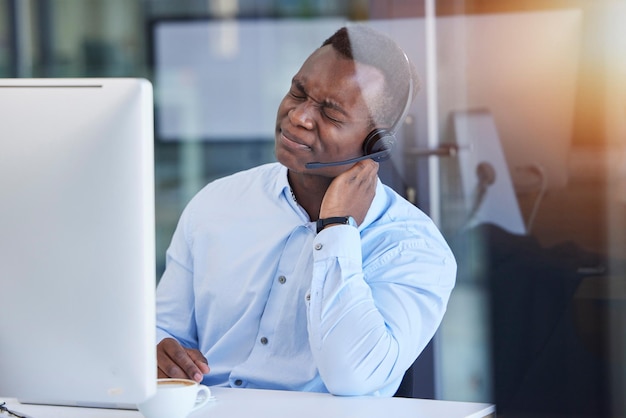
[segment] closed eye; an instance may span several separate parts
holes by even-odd
[[[294,79],[292,83],[291,87],[289,91],[289,95],[295,99],[302,100],[307,98],[307,95],[301,83]]]
[[[343,120],[334,115],[338,113],[332,109],[321,106],[321,114],[326,118],[332,122],[336,124],[342,124]]]
[[[300,100],[305,100],[306,98],[307,97],[303,94],[297,92],[291,91],[290,90],[289,94],[293,99]]]

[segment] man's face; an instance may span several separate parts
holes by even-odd
[[[377,97],[381,97],[384,81],[382,73],[376,68],[349,60],[337,53],[332,46],[328,45],[317,50],[307,59],[294,77],[289,91],[278,108],[275,139],[276,156],[279,161],[293,171],[333,177],[348,169],[351,165],[313,169],[304,168],[308,161],[330,162],[343,160],[363,155],[362,144],[370,129],[370,114],[367,103],[373,103]]]

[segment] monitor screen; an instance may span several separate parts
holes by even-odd
[[[153,101],[152,85],[142,79],[0,79],[0,241],[0,291],[2,295],[0,322],[0,395],[28,402],[86,405],[134,404],[150,396],[156,388],[155,319],[154,294],[155,281],[154,216]]]

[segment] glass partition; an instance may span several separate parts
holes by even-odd
[[[438,15],[438,104],[441,141],[453,141],[459,148],[455,159],[442,160],[442,225],[454,247],[460,266],[458,280],[440,334],[441,396],[445,398],[492,399],[503,416],[622,416],[625,411],[623,394],[625,373],[624,350],[626,310],[624,256],[624,180],[626,128],[626,66],[623,22],[626,17],[624,2],[546,2],[541,6],[531,1],[496,5],[475,2],[466,7],[459,1]]]

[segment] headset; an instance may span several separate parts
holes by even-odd
[[[403,122],[409,111],[413,98],[413,82],[410,62],[407,55],[403,52],[404,57],[408,65],[409,83],[407,98],[403,111],[393,125],[391,129],[379,128],[372,130],[365,139],[362,147],[364,155],[356,158],[333,162],[310,162],[305,164],[305,168],[313,169],[350,164],[367,159],[372,159],[377,162],[388,160],[391,156],[392,150],[396,142],[395,132]]]

